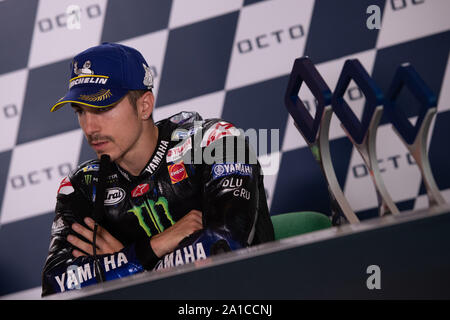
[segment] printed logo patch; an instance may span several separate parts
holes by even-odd
[[[132,197],[137,197],[141,196],[149,191],[149,184],[140,184],[131,192]]]
[[[227,164],[214,164],[212,167],[212,171],[213,177],[214,179],[234,174],[249,176],[252,175],[252,169],[251,165],[247,164],[235,163],[229,163]]]
[[[240,135],[240,131],[231,124],[227,122],[223,121],[221,121],[206,131],[206,132],[201,143],[201,147],[207,147],[213,142],[225,136],[238,136]]]
[[[174,148],[169,149],[167,153],[166,160],[168,162],[174,162],[180,159],[188,150],[192,149],[192,142],[191,138],[188,138],[183,144],[175,146]]]
[[[88,61],[85,61],[82,67],[83,68],[78,68],[78,62],[76,61],[74,62],[73,67],[73,72],[77,75],[93,75],[94,73],[94,71],[90,69],[92,64],[91,65],[91,61],[87,60]]]
[[[84,177],[84,181],[86,185],[88,185],[92,183],[92,178],[93,178],[91,174],[86,175]]]
[[[61,181],[57,194],[62,194],[67,195],[72,193],[73,191],[74,193],[74,189],[68,177],[66,177]]]
[[[176,164],[170,165],[168,166],[168,170],[172,185],[173,184],[175,184],[183,180],[188,177],[187,172],[186,170],[183,162],[181,162]]]
[[[172,133],[171,140],[175,141],[182,140],[183,140],[188,137],[196,134],[197,131],[202,129],[202,127],[201,126],[197,126],[195,127],[188,129],[190,130],[184,129],[177,129]]]
[[[145,170],[152,174],[155,172],[164,156],[166,151],[169,144],[169,142],[164,140],[161,140],[158,146],[156,151],[152,157],[152,159],[148,165]]]
[[[109,78],[108,76],[98,75],[90,75],[92,76],[85,75],[81,75],[70,79],[69,84],[69,89],[76,85],[83,84],[100,84],[105,85],[107,82]]]
[[[83,168],[82,171],[85,172],[94,171],[98,171],[99,169],[99,165],[97,164],[92,164],[94,165],[89,165]]]
[[[125,197],[125,191],[121,188],[116,187],[114,188],[108,188],[106,191],[105,199],[104,201],[104,205],[110,206],[113,205],[120,203]]]
[[[142,65],[144,69],[145,73],[143,81],[143,84],[149,89],[153,88],[153,75],[152,75],[150,67],[149,67],[144,64],[142,64]]]

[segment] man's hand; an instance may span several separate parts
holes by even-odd
[[[96,239],[97,254],[111,254],[119,251],[124,248],[121,242],[115,238],[105,229],[99,226],[98,225]],[[87,217],[83,220],[90,229],[86,228],[77,223],[72,224],[72,229],[77,233],[81,235],[92,243],[93,241],[93,231],[95,223],[93,219]],[[87,253],[90,255],[93,255],[93,251],[92,244],[85,242],[73,235],[69,235],[67,238],[68,242]],[[75,258],[82,256],[86,256],[87,255],[78,250],[73,250],[72,253]]]
[[[161,257],[166,254],[173,251],[182,239],[203,228],[202,219],[202,212],[196,210],[192,210],[173,225],[167,229],[151,238],[150,244],[155,254],[159,257]]]

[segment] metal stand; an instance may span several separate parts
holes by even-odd
[[[393,123],[394,130],[401,139],[415,160],[420,170],[427,192],[430,208],[440,206],[446,203],[439,190],[433,177],[428,157],[427,146],[428,135],[433,117],[436,113],[437,98],[409,63],[403,64],[397,69],[386,99],[381,90],[357,59],[346,60],[333,95],[314,65],[308,57],[303,57],[295,60],[285,97],[285,104],[294,121],[296,127],[307,143],[315,159],[319,164],[323,174],[326,179],[330,196],[333,225],[340,224],[339,218],[343,216],[351,223],[356,223],[360,221],[351,208],[337,180],[333,166],[329,146],[329,129],[333,111],[341,122],[341,126],[346,134],[361,156],[369,172],[376,191],[380,216],[388,214],[398,215],[400,212],[390,195],[385,186],[380,172],[376,152],[376,136],[379,123],[384,111]],[[412,127],[406,116],[395,105],[395,100],[405,83],[421,103],[421,108],[416,127]],[[365,96],[367,101],[361,122],[357,118],[343,98],[351,80],[355,81]],[[315,117],[312,118],[302,101],[297,97],[303,82],[305,82],[318,102]]]
[[[333,112],[331,106],[331,92],[326,84],[311,61],[308,57],[296,59],[294,64],[285,98],[286,107],[293,118],[296,127],[307,143],[315,159],[318,163],[326,180],[330,199],[330,206],[332,214],[332,225],[341,225],[341,218],[344,217],[351,224],[361,222],[351,208],[339,184],[334,170],[329,147],[329,129]],[[302,82],[306,83],[318,102],[315,118],[313,119],[302,102],[298,97],[298,93],[300,89]]]
[[[440,192],[434,179],[429,161],[427,147],[427,143],[432,120],[437,111],[436,107],[428,110],[415,140],[412,144],[408,144],[403,138],[401,134],[393,127],[394,130],[407,148],[409,152],[413,157],[421,173],[422,177],[427,193],[430,208],[436,206],[440,206],[446,204],[446,202]]]
[[[437,111],[437,97],[427,85],[413,67],[409,63],[405,63],[400,66],[397,69],[387,95],[386,108],[395,132],[411,154],[419,168],[427,193],[430,208],[444,205],[446,203],[439,190],[433,176],[428,156],[427,144],[432,121]],[[420,107],[418,119],[414,128],[404,113],[397,107],[395,102],[397,97],[404,85],[408,87],[420,103]]]
[[[376,135],[378,126],[383,113],[384,95],[375,82],[356,58],[345,62],[334,93],[332,102],[333,110],[341,121],[341,125],[348,137],[360,154],[369,172],[377,194],[379,213],[380,217],[386,214],[399,214],[399,210],[392,199],[385,186],[378,165],[378,161],[376,153]],[[343,98],[349,84],[352,79],[356,82],[366,97],[366,104],[361,123]]]
[[[359,144],[354,141],[350,133],[346,130],[345,126],[341,124],[341,126],[363,159],[374,185],[377,194],[379,213],[380,217],[386,214],[398,214],[400,213],[397,207],[391,197],[384,184],[379,168],[376,153],[376,135],[379,123],[383,113],[383,106],[378,106],[374,112],[367,131],[362,143]]]

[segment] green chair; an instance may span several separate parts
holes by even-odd
[[[332,226],[330,218],[324,214],[316,212],[306,211],[301,212],[294,212],[275,215],[271,216],[275,234],[275,240],[277,240],[302,234],[323,229],[328,228]]]

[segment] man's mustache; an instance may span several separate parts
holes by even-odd
[[[100,134],[95,134],[93,135],[88,135],[87,138],[88,143],[91,144],[99,142],[109,141],[113,142],[114,141],[112,137],[108,136],[98,135]]]

